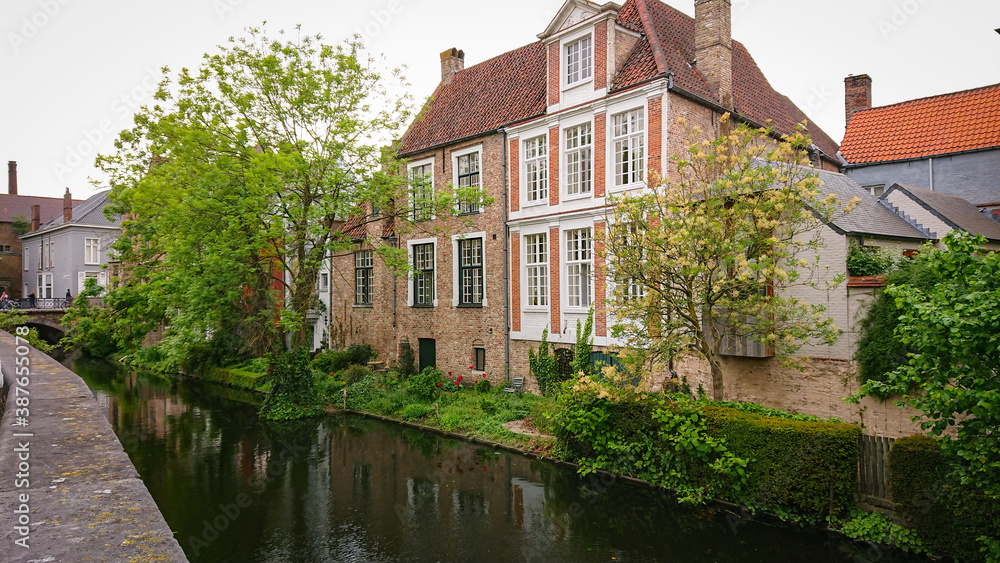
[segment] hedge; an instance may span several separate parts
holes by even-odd
[[[1000,538],[1000,506],[975,490],[956,483],[947,476],[951,462],[935,440],[923,435],[896,439],[889,453],[890,492],[897,514],[904,519],[908,527],[915,529],[931,552],[947,554],[962,562],[986,561],[980,550],[983,545],[976,540],[981,536]]]
[[[727,447],[733,454],[748,461],[747,470],[748,482],[740,488],[724,487],[717,492],[724,499],[755,509],[765,509],[789,516],[825,516],[831,511],[831,488],[833,492],[832,509],[836,515],[854,506],[854,496],[858,487],[857,473],[861,428],[841,423],[796,420],[761,415],[722,406],[702,405],[701,410],[711,436],[724,439]],[[662,396],[648,395],[635,400],[608,403],[609,415],[604,425],[617,439],[637,441],[648,440],[658,432],[652,417],[654,410],[670,403]],[[592,455],[594,449],[579,437],[560,433],[558,437],[571,457],[581,459]],[[641,472],[625,471],[634,476]]]
[[[268,383],[266,375],[236,368],[209,368],[201,372],[202,379],[213,382],[240,388],[251,390],[263,390]]]

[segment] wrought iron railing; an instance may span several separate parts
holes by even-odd
[[[10,299],[8,302],[8,308],[13,309],[42,309],[59,310],[66,309],[73,301],[64,297],[56,298],[32,298],[27,298]]]

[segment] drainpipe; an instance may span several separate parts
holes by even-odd
[[[502,204],[503,222],[503,241],[504,273],[503,277],[504,287],[504,328],[505,380],[510,381],[510,321],[509,252],[508,198],[508,171],[507,134],[505,127],[500,129],[502,144],[502,186],[503,200]]]
[[[934,192],[934,184],[933,161],[933,156],[929,160],[929,189]]]

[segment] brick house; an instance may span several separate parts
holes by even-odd
[[[847,126],[840,154],[844,173],[878,197],[896,183],[958,196],[1000,214],[1000,84],[872,108],[871,102],[872,80],[867,74],[845,78],[845,106]]]
[[[394,360],[404,340],[413,348],[422,365],[433,364],[455,375],[482,371],[495,383],[510,375],[528,375],[527,352],[550,326],[551,342],[574,342],[576,322],[595,307],[595,346],[609,346],[604,267],[593,251],[604,223],[606,197],[645,187],[646,182],[670,174],[669,156],[684,146],[677,119],[717,133],[719,117],[726,111],[753,125],[771,124],[779,135],[789,133],[807,116],[786,97],[774,91],[743,45],[730,38],[731,0],[695,0],[695,19],[657,0],[628,0],[622,4],[567,0],[537,41],[466,69],[463,52],[453,48],[441,54],[442,82],[401,141],[401,155],[407,159],[412,194],[428,184],[434,187],[479,185],[496,200],[493,206],[468,210],[456,219],[418,221],[414,232],[400,233],[389,224],[356,228],[357,251],[334,258],[331,341],[334,348],[365,341],[378,348],[383,359]],[[396,277],[373,261],[372,244],[393,244],[406,249],[415,272],[409,279]],[[815,125],[806,126],[813,139],[810,155],[817,169],[838,170],[837,144]],[[410,198],[412,216],[423,219],[424,210]]]

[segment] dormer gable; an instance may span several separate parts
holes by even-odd
[[[543,32],[538,35],[546,48],[547,72],[547,105],[551,111],[587,102],[606,95],[609,87],[612,83],[616,64],[616,34],[619,30],[616,21],[621,5],[611,2],[600,4],[584,0],[567,0]]]

